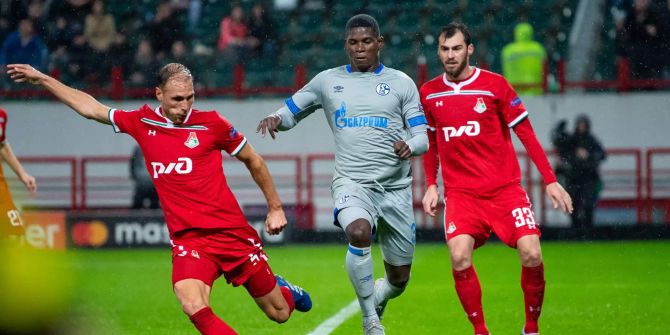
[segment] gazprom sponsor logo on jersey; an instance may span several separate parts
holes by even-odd
[[[510,105],[513,107],[517,107],[518,106],[522,103],[521,99],[517,96],[516,98],[511,101]]]
[[[335,126],[341,129],[346,128],[360,128],[365,127],[384,128],[388,128],[388,119],[384,117],[374,116],[362,116],[346,117],[346,105],[343,101],[341,104],[341,108],[335,111]]]
[[[385,83],[379,83],[376,87],[376,91],[380,96],[384,96],[388,94],[389,94],[391,89],[389,85]]]
[[[480,131],[480,124],[476,121],[468,121],[466,125],[461,126],[457,128],[455,127],[444,127],[442,128],[445,137],[445,141],[450,141],[450,138],[465,136],[473,137],[479,135]]]
[[[171,162],[166,165],[161,162],[150,162],[153,170],[153,178],[157,179],[160,174],[170,174],[174,172],[178,174],[189,174],[192,170],[192,159],[185,157],[180,157],[177,162]]]
[[[334,93],[342,93],[344,88],[344,87],[340,85],[337,85],[333,87],[334,91]]]

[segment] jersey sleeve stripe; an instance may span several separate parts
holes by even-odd
[[[417,116],[410,118],[407,120],[410,127],[415,127],[421,125],[427,124],[427,121],[424,115],[421,115]]]
[[[246,136],[242,141],[237,147],[230,155],[232,156],[236,156],[243,148],[247,143],[247,141]]]
[[[120,133],[121,131],[114,121],[114,114],[116,111],[116,109],[112,108],[110,108],[108,112],[108,117],[110,121],[112,126],[115,133]]]
[[[285,103],[287,107],[292,114],[295,115],[299,114],[301,112],[300,108],[296,105],[292,97],[290,97],[285,100]]]
[[[508,122],[508,127],[511,128],[512,128],[528,117],[529,113],[526,111],[523,112],[523,113],[519,115],[519,116],[509,123]]]

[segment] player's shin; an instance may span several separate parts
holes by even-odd
[[[364,319],[377,316],[374,303],[374,294],[373,267],[372,258],[370,253],[371,247],[365,247],[361,248],[350,245],[346,257],[346,265],[347,271],[361,306],[362,315]]]
[[[470,267],[461,271],[453,270],[453,275],[455,283],[456,292],[469,320],[472,324],[476,334],[488,334],[488,330],[486,326],[483,312],[481,287],[477,275],[473,266]]]
[[[191,321],[201,334],[206,335],[238,335],[235,331],[222,320],[215,315],[210,307],[205,307],[200,310],[189,317]]]
[[[537,333],[539,332],[538,322],[541,312],[543,302],[545,287],[544,270],[543,263],[535,267],[522,267],[521,284],[524,296],[525,312],[526,321],[524,329],[524,333],[528,334]]]

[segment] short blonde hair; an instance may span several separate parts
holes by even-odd
[[[179,63],[169,63],[162,67],[158,74],[157,83],[158,81],[158,87],[163,88],[169,80],[175,77],[183,77],[183,79],[194,80],[190,70],[184,65]]]

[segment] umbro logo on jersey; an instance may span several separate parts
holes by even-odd
[[[444,127],[442,128],[445,137],[445,141],[450,141],[450,138],[465,136],[472,136],[470,137],[477,136],[480,132],[480,124],[476,121],[468,121],[466,125],[461,126],[457,128],[455,127]]]
[[[436,107],[442,107],[443,105],[443,101],[436,101]]]
[[[189,174],[192,170],[192,160],[187,157],[179,157],[177,163],[171,162],[166,165],[161,162],[151,162],[153,173],[153,178],[157,179],[160,174],[170,174],[175,171],[178,174]]]
[[[334,91],[334,93],[342,93],[344,88],[344,87],[340,85],[337,85],[333,87]]]
[[[184,142],[185,146],[192,149],[198,146],[199,145],[199,141],[197,137],[195,132],[190,132],[189,135],[188,139]]]
[[[156,130],[148,130],[148,135],[153,136],[157,135],[156,134]]]

